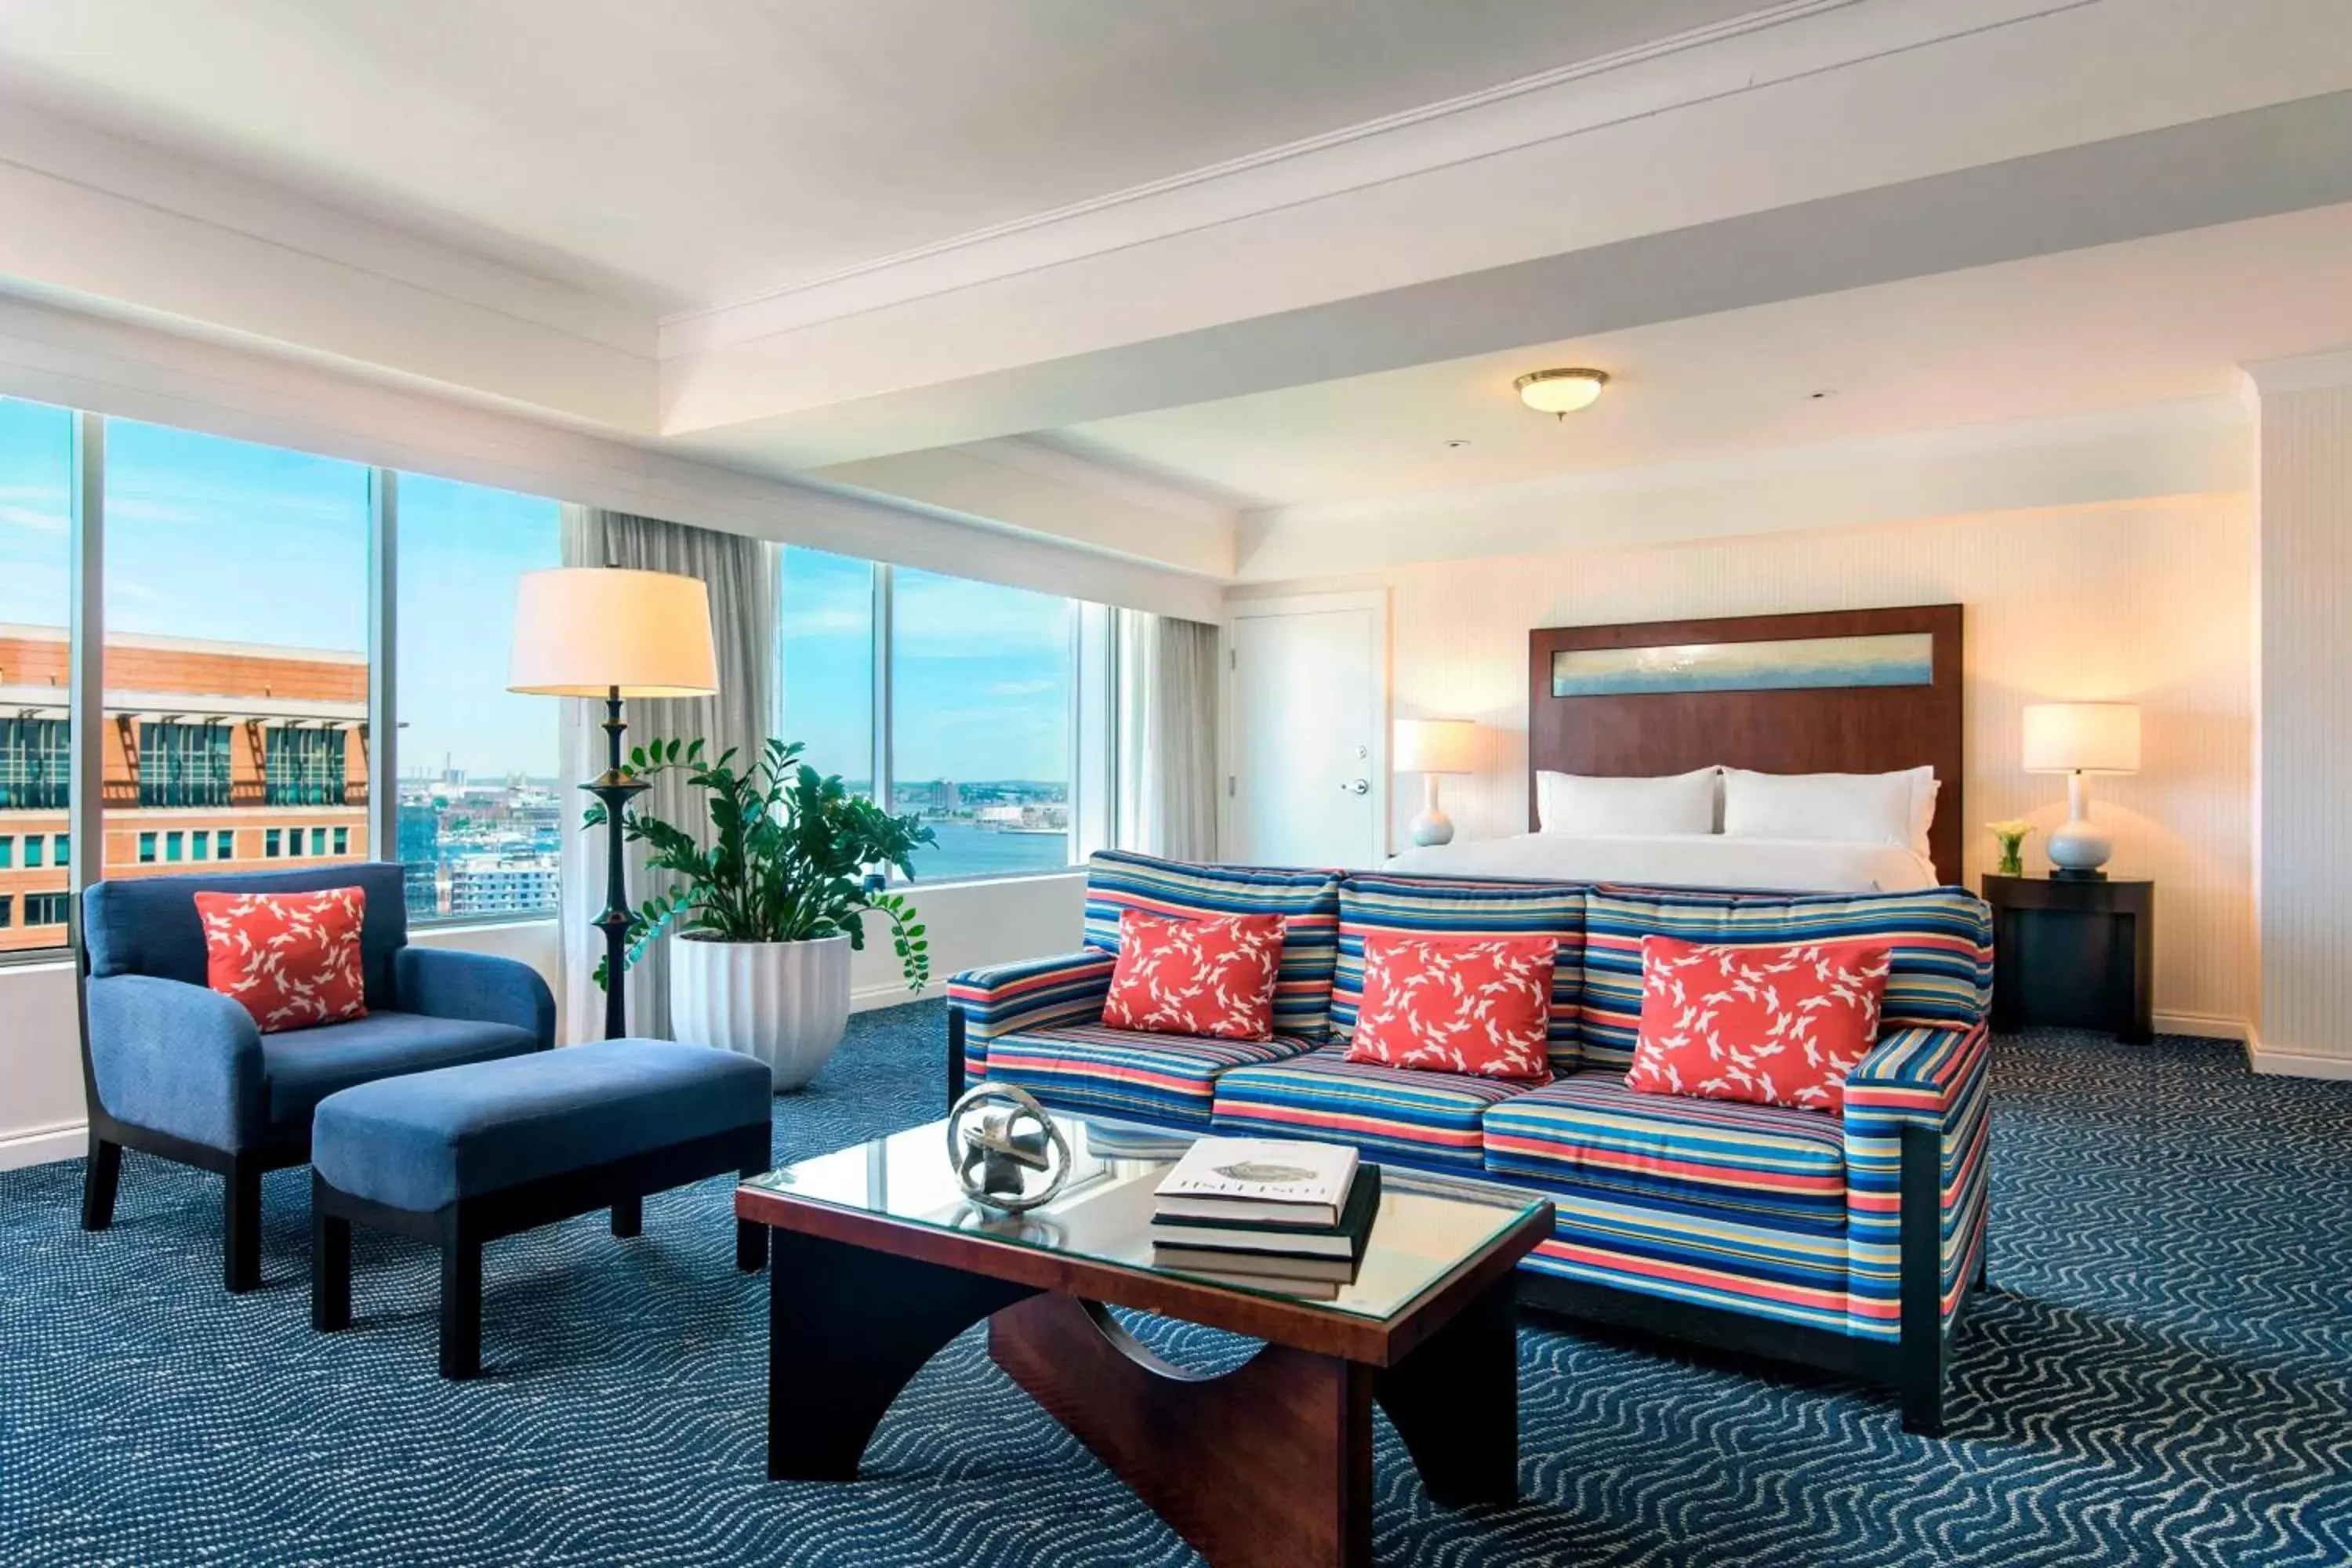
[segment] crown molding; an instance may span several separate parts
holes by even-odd
[[[2252,363],[2241,366],[2246,385],[2257,398],[2315,390],[2330,390],[2352,387],[2352,348]]]
[[[2101,0],[1945,0],[1928,6],[1887,0],[1783,0],[1726,21],[909,249],[745,298],[662,317],[660,355],[670,358],[787,331],[1279,210],[2025,21],[2105,3]]]

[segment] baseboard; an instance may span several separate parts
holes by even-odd
[[[2247,1056],[2250,1068],[2257,1074],[2336,1080],[2352,1080],[2352,1058],[2273,1050],[2263,1047],[2256,1032],[2249,1029],[2247,1039]]]
[[[2251,1040],[2253,1031],[2246,1019],[2193,1014],[2156,1012],[2152,1016],[2152,1026],[2157,1033],[2246,1042]]]
[[[851,996],[851,1012],[856,1013],[898,1005],[917,1001],[944,998],[948,993],[947,982],[935,981],[918,991],[910,990],[900,983],[853,990]]]
[[[16,1169],[79,1157],[87,1152],[87,1123],[76,1122],[17,1132],[0,1138],[0,1170]]]

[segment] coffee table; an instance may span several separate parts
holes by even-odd
[[[768,1472],[773,1479],[854,1480],[869,1440],[897,1393],[950,1339],[986,1318],[992,1358],[1217,1567],[1364,1563],[1370,1555],[1372,1405],[1386,1411],[1436,1501],[1448,1507],[1516,1498],[1517,1447],[1514,1265],[1552,1232],[1552,1205],[1526,1191],[1389,1169],[1363,1264],[1332,1300],[1155,1266],[1148,1231],[1155,1186],[1190,1139],[1108,1119],[1063,1117],[1074,1154],[1070,1181],[1051,1204],[1019,1216],[993,1213],[965,1199],[950,1169],[940,1122],[777,1169],[738,1186],[737,1217],[772,1227]],[[1132,1308],[1265,1341],[1264,1348],[1234,1372],[1212,1377],[1170,1364],[1137,1341],[1107,1309]]]

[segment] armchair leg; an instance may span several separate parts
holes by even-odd
[[[623,1238],[634,1237],[641,1235],[643,1221],[642,1197],[631,1196],[615,1202],[610,1209],[610,1232],[614,1237]]]
[[[961,1008],[951,1001],[948,1010],[946,1079],[946,1100],[950,1109],[963,1095],[966,1085],[966,1022]]]
[[[478,1376],[480,1367],[482,1315],[483,1244],[478,1235],[453,1215],[447,1222],[441,1244],[439,1321],[439,1371],[444,1379],[461,1380]]]
[[[85,1168],[81,1227],[87,1231],[101,1231],[110,1226],[116,1200],[121,1162],[122,1147],[101,1139],[94,1130],[90,1134]]]
[[[311,1313],[313,1329],[326,1333],[349,1328],[352,1313],[352,1228],[350,1220],[325,1213],[319,1194],[324,1181],[314,1176],[311,1240]]]
[[[257,1161],[233,1155],[225,1180],[224,1223],[224,1263],[226,1289],[233,1293],[244,1293],[257,1288],[260,1281],[259,1246],[263,1167]]]

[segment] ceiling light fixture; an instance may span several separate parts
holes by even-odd
[[[1580,411],[1594,403],[1610,378],[1606,372],[1590,368],[1548,369],[1519,376],[1514,384],[1523,403],[1530,408],[1563,418],[1567,413]]]

